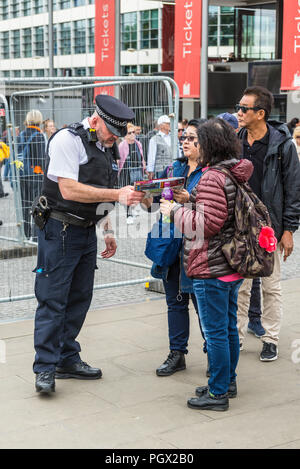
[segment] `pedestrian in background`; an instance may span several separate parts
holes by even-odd
[[[129,123],[127,126],[127,133],[124,139],[119,145],[119,149],[120,159],[118,160],[119,170],[118,174],[119,180],[119,184],[122,186],[133,185],[134,182],[143,180],[146,170],[146,166],[143,155],[143,150],[141,142],[136,137],[135,125]],[[127,224],[134,224],[134,216],[133,208],[127,205]]]
[[[273,103],[273,96],[266,88],[256,86],[247,88],[236,108],[238,116],[240,130],[238,135],[242,143],[242,156],[253,163],[254,171],[248,182],[252,189],[265,205],[269,212],[278,245],[275,255],[275,263],[274,270],[271,276],[262,278],[262,296],[263,300],[262,323],[265,333],[261,338],[263,345],[260,357],[260,361],[275,361],[278,356],[278,345],[282,312],[281,275],[280,261],[282,252],[284,262],[290,256],[293,250],[293,233],[299,228],[300,208],[300,166],[295,146],[292,141],[287,125],[276,121],[269,121]],[[238,301],[238,323],[240,340],[242,347],[245,337],[245,330],[248,314],[252,281],[250,279],[246,279],[240,289]]]
[[[162,115],[158,120],[158,126],[159,130],[157,134],[152,137],[149,142],[147,161],[147,170],[149,174],[149,179],[152,179],[154,177],[159,177],[165,167],[172,164],[173,160],[171,147],[170,124],[170,118],[166,115]]]
[[[18,144],[18,159],[22,161],[23,166],[19,173],[21,193],[22,202],[23,220],[24,233],[27,239],[37,240],[34,226],[31,215],[31,209],[34,199],[41,193],[43,178],[43,174],[45,163],[45,141],[41,127],[43,120],[42,114],[39,110],[33,109],[27,113],[25,121],[26,129],[20,133]]]
[[[293,133],[293,141],[295,144],[297,151],[297,153],[300,161],[300,126],[296,126]]]
[[[53,120],[51,119],[45,119],[43,123],[43,130],[46,142],[47,143],[50,138],[57,130],[57,129]]]

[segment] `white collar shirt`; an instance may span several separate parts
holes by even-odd
[[[67,129],[63,129],[51,140],[48,151],[50,160],[47,175],[49,179],[57,183],[58,181],[58,177],[67,178],[78,181],[79,171],[80,165],[87,163],[88,159],[83,143],[79,135],[74,135]],[[89,129],[90,125],[87,117],[82,122],[84,129]],[[100,150],[105,151],[105,149],[99,141],[95,144]]]

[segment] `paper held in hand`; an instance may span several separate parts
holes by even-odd
[[[138,181],[134,183],[134,191],[143,191],[151,194],[152,195],[157,195],[161,194],[166,187],[173,189],[181,189],[184,187],[185,177],[173,177],[169,178],[157,179]]]

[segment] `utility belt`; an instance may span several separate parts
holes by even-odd
[[[96,224],[92,221],[78,218],[77,217],[67,213],[54,210],[51,210],[49,217],[50,218],[61,221],[65,223],[86,228],[87,228],[92,226]]]
[[[48,204],[47,198],[44,196],[38,196],[34,201],[32,207],[31,213],[34,219],[35,223],[39,229],[43,230],[49,218],[52,218],[62,222],[67,225],[69,224],[86,228],[93,226],[95,222],[89,220],[81,219],[73,215],[55,210],[51,209]]]

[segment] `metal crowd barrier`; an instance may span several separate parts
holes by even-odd
[[[4,80],[4,93],[0,95],[0,107],[4,108],[6,123],[6,131],[5,139],[10,149],[9,160],[1,171],[5,190],[9,195],[0,199],[0,220],[4,221],[0,229],[0,264],[1,268],[0,289],[0,320],[32,317],[35,310],[34,281],[33,269],[36,263],[36,235],[29,213],[34,197],[40,192],[42,175],[26,175],[22,163],[22,145],[20,136],[25,127],[24,123],[28,112],[33,109],[39,109],[44,120],[53,120],[57,129],[74,122],[80,121],[94,112],[94,94],[114,89],[114,94],[129,105],[135,113],[136,117],[133,125],[141,127],[141,133],[138,137],[145,162],[147,161],[148,144],[153,132],[154,123],[161,115],[166,114],[170,117],[171,126],[172,153],[174,161],[177,156],[177,132],[179,95],[176,83],[170,77],[139,77],[85,77],[75,78],[59,79],[54,77],[39,79]],[[144,286],[149,279],[150,262],[144,255],[146,236],[157,216],[142,210],[140,206],[132,210],[117,204],[111,215],[111,219],[115,229],[118,246],[117,254],[109,260],[104,260],[98,255],[98,269],[95,275],[94,307],[123,301],[128,302],[143,299],[149,295]],[[119,174],[118,187],[130,184],[128,164]],[[102,230],[98,229],[98,253],[103,250]],[[129,168],[138,171],[143,169],[142,165]],[[47,136],[43,133],[46,148]],[[35,153],[40,154],[40,149],[35,148]],[[141,269],[147,275],[141,274]]]

